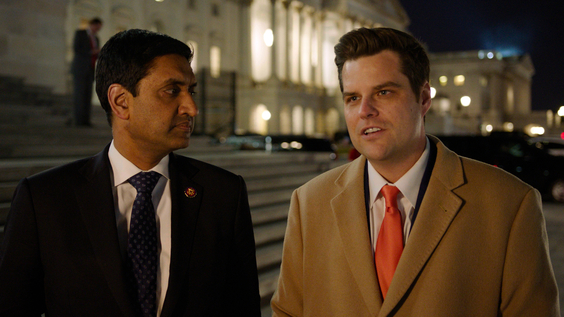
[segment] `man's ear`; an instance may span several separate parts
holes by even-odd
[[[431,95],[430,86],[428,82],[426,82],[423,87],[420,94],[420,99],[419,101],[422,105],[422,116],[425,116],[431,106]]]
[[[126,120],[129,118],[129,103],[132,97],[128,90],[120,84],[111,84],[108,90],[108,99],[114,116],[119,119]]]

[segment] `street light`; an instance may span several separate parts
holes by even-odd
[[[462,98],[461,96],[460,102],[462,106],[467,107],[469,106],[471,102],[471,98],[468,96],[463,96]]]
[[[271,116],[271,114],[268,110],[264,110],[261,115],[262,119],[266,121],[270,120]]]

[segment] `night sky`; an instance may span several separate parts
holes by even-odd
[[[400,0],[411,21],[408,30],[422,42],[426,44],[430,52],[460,51],[467,50],[495,50],[505,53],[511,52],[521,54],[529,53],[536,71],[532,79],[532,110],[557,109],[564,104],[564,32],[564,2],[560,0],[474,0],[470,1],[458,0]]]

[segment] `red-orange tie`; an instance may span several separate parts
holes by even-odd
[[[403,229],[401,215],[397,205],[397,197],[399,190],[396,186],[386,185],[381,190],[385,200],[386,210],[385,214],[378,236],[375,254],[375,260],[378,278],[383,298],[385,298],[403,250]]]

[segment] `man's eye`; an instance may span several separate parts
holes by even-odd
[[[353,102],[358,100],[358,97],[356,96],[352,96],[348,98],[348,102]]]
[[[383,91],[379,91],[378,94],[381,95],[387,95],[391,92],[387,90],[381,90]]]
[[[166,92],[170,94],[178,94],[180,90],[176,88],[169,88],[171,89],[167,89]]]
[[[189,91],[190,95],[193,96],[197,94],[197,92],[195,91]]]

